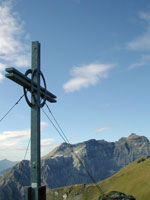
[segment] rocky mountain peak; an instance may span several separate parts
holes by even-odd
[[[128,137],[129,138],[134,138],[141,137],[135,134],[136,133],[131,133]]]
[[[48,159],[56,157],[66,156],[70,154],[71,154],[71,153],[73,146],[73,145],[67,143],[63,143],[54,148],[51,152],[46,155],[42,157],[42,160]]]
[[[127,139],[130,140],[140,140],[141,139],[142,140],[149,141],[145,136],[141,136],[134,133],[131,133],[128,137]]]
[[[123,137],[118,140],[117,143],[120,142],[118,143],[131,142],[135,142],[133,143],[137,142],[137,143],[141,142],[145,142],[149,143],[149,141],[145,136],[141,136],[134,133],[132,133],[127,137]]]

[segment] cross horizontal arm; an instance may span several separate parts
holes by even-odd
[[[31,91],[31,79],[27,77],[23,74],[14,68],[6,68],[6,72],[8,72],[8,74],[4,75],[8,78],[12,80],[22,86],[26,88],[30,91]],[[48,91],[46,91],[46,100],[52,103],[55,103],[56,102],[55,97],[56,99],[56,96]],[[45,95],[45,90],[41,85],[40,88],[40,95],[43,99]],[[37,91],[37,84],[35,83],[33,83],[33,89],[36,93]]]

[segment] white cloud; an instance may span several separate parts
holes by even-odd
[[[26,130],[9,131],[5,131],[1,133],[0,134],[0,142],[2,145],[1,147],[0,145],[0,150],[2,146],[8,143],[11,144],[11,141],[13,145],[15,140],[16,145],[17,143],[20,144],[25,140],[29,140],[30,136],[30,131],[31,133],[30,129],[26,129]],[[47,122],[41,122],[41,128],[43,131],[43,128],[47,126]]]
[[[45,138],[47,139],[42,139],[41,142],[41,146],[44,147],[51,147],[49,146],[53,143],[51,142],[54,142],[54,138]]]
[[[149,66],[150,64],[150,55],[142,55],[137,62],[131,64],[128,69],[130,70],[134,69],[138,67]]]
[[[127,47],[131,50],[149,50],[150,48],[150,33],[148,32],[146,33],[145,33],[142,35],[138,37],[132,41],[127,44]]]
[[[19,150],[23,150],[24,148],[23,141],[28,139],[29,140],[30,135],[30,131],[28,128],[27,130],[13,131],[5,131],[1,133],[0,134],[0,143],[1,143],[0,147],[0,151],[7,151],[11,152]]]
[[[139,12],[139,18],[145,22],[146,24],[145,29],[142,35],[141,35],[137,37],[131,41],[127,43],[127,48],[131,50],[149,50],[150,48],[150,13],[141,12],[140,14]]]
[[[45,127],[49,126],[48,125],[48,123],[47,122],[41,121],[40,126],[41,124],[41,131],[43,131]]]
[[[24,158],[25,153],[30,137],[30,129],[25,129],[27,130],[6,131],[0,133],[0,160],[6,158],[12,160],[20,160]],[[42,154],[49,153],[50,150],[56,146],[53,144],[54,140],[53,138],[47,138],[45,139],[41,139]],[[41,132],[47,126],[47,122],[43,122],[45,121],[41,122]],[[29,160],[30,156],[30,150],[28,150],[28,155],[27,157]]]
[[[7,66],[5,65],[6,64],[0,63],[0,83],[4,78],[4,77],[2,73],[4,71]]]
[[[112,126],[105,126],[98,128],[96,131],[96,133],[100,133],[104,131],[112,128]]]
[[[75,0],[76,3],[79,4],[81,3],[81,0]]]
[[[150,22],[150,13],[142,12],[140,12],[139,15],[140,19],[147,20],[145,21]]]
[[[86,88],[92,85],[96,85],[102,79],[107,77],[108,75],[108,71],[114,66],[111,64],[106,64],[92,63],[88,65],[78,66],[76,66],[72,68],[71,73],[72,78],[67,82],[63,85],[65,92],[71,92],[79,90],[82,88]]]
[[[41,142],[41,152],[42,156],[46,155],[47,154],[55,148],[58,144],[56,146],[55,142],[55,139],[53,138],[44,138],[46,139],[42,139]]]
[[[141,51],[146,54],[144,56],[144,54],[139,56],[139,59],[133,63],[128,67],[129,70],[134,69],[139,67],[148,66],[150,62],[150,55],[146,53],[150,50],[150,13],[142,12],[139,13],[139,17],[145,24],[145,29],[142,34],[138,36],[134,39],[131,41],[127,43],[127,49],[137,51]]]
[[[26,67],[30,65],[29,49],[28,45],[24,44],[26,43],[25,37],[26,39],[26,35],[23,29],[23,23],[19,18],[18,14],[12,10],[12,5],[11,1],[7,0],[9,1],[4,1],[0,2],[0,65],[4,65],[8,67]],[[5,71],[3,70],[5,69],[1,70],[1,66],[0,69],[0,81],[3,77],[2,72]]]
[[[29,137],[29,128],[28,130],[18,131],[6,131],[2,133],[1,133],[0,137],[0,141],[2,142],[6,140],[8,141],[13,140],[18,141],[26,139],[30,138]]]

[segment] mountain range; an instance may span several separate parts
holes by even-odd
[[[62,144],[56,148],[51,152],[42,158],[41,166],[42,172],[42,182],[49,188],[56,188],[75,184],[88,183],[92,182],[85,169],[86,168],[95,180],[95,181],[99,181],[107,178],[111,176],[141,156],[145,156],[150,155],[150,141],[146,137],[137,135],[132,133],[128,138],[124,137],[120,139],[116,142],[109,142],[102,140],[94,140],[94,139],[73,145],[65,143]],[[30,174],[29,161],[21,161],[4,175],[0,180],[0,200],[10,200],[14,199],[16,200],[20,200],[24,194],[24,186],[30,186]],[[86,167],[84,169],[83,165]]]

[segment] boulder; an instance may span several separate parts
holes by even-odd
[[[97,200],[136,200],[132,195],[128,195],[120,192],[118,191],[112,191],[106,194],[102,197],[101,197]]]

